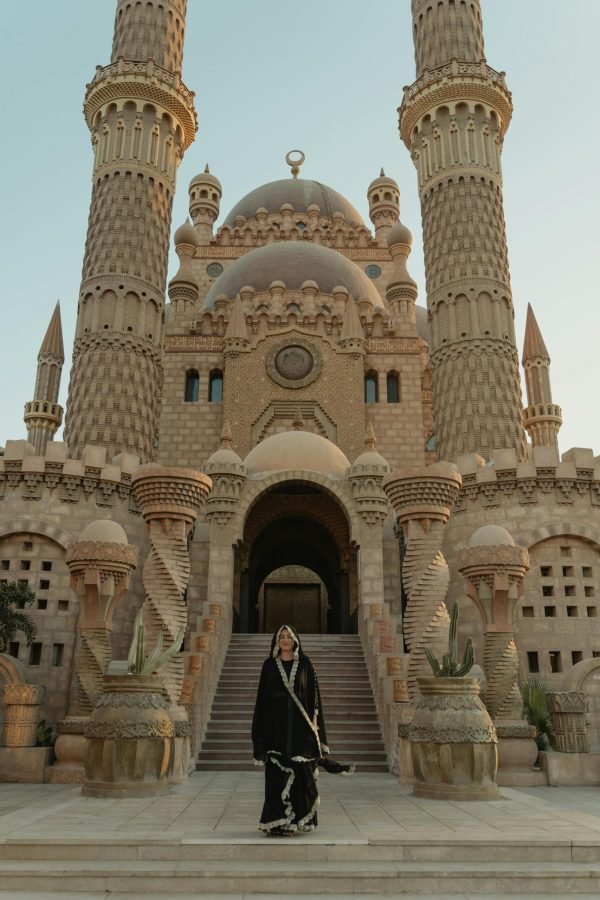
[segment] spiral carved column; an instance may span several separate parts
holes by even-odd
[[[133,489],[146,523],[150,541],[150,549],[143,568],[143,580],[146,596],[143,606],[143,618],[148,634],[148,640],[152,643],[162,629],[165,649],[173,643],[180,629],[187,625],[187,609],[185,601],[185,591],[189,580],[190,568],[188,537],[201,505],[211,488],[211,479],[202,473],[187,469],[149,465],[139,468],[133,478]],[[171,707],[179,707],[184,671],[183,656],[179,654],[172,658],[162,672]],[[180,709],[174,718],[186,719],[185,711]]]
[[[444,529],[463,482],[454,465],[442,461],[426,468],[394,473],[384,481],[383,488],[393,506],[405,538],[406,547],[402,568],[403,584],[408,595],[408,603],[404,616],[404,634],[410,653],[407,675],[408,690],[413,701],[420,696],[416,677],[431,674],[425,653],[427,647],[435,653],[446,652],[449,617],[444,601],[449,582],[448,566],[441,551]]]
[[[49,780],[55,783],[78,783],[84,780],[83,764],[85,748],[84,730],[97,698],[102,692],[103,677],[111,657],[112,619],[115,607],[129,586],[131,573],[137,567],[138,547],[128,544],[125,532],[119,525],[111,521],[100,520],[92,523],[82,532],[81,539],[67,549],[66,561],[71,573],[71,587],[79,599],[78,637],[72,686],[67,718],[58,723],[59,736],[55,748],[57,763],[51,768]]]
[[[487,684],[484,700],[496,727],[499,741],[499,784],[531,784],[531,768],[537,755],[533,737],[533,730],[523,718],[523,705],[519,689],[519,663],[513,623],[515,605],[523,589],[523,578],[529,567],[528,550],[515,546],[510,535],[502,527],[489,525],[478,529],[472,537],[468,547],[459,553],[458,568],[465,579],[467,592],[479,610],[484,628],[484,668]]]

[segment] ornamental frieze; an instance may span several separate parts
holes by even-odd
[[[210,351],[222,351],[223,347],[223,338],[219,336],[186,335],[166,336],[164,346],[165,352],[187,352]]]

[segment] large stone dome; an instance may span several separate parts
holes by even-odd
[[[254,447],[245,458],[244,463],[249,474],[287,470],[309,470],[340,478],[344,477],[350,463],[344,453],[332,442],[318,434],[302,431],[287,431],[268,437]]]
[[[264,209],[270,214],[278,214],[283,204],[290,204],[296,212],[306,213],[309,206],[316,205],[320,208],[321,214],[329,218],[336,212],[342,212],[347,223],[364,227],[364,222],[360,215],[347,199],[330,187],[313,180],[287,178],[265,184],[253,190],[240,200],[229,213],[223,224],[232,227],[237,216],[242,216],[246,219],[254,219],[258,209]]]
[[[299,290],[304,282],[310,280],[315,282],[322,293],[331,293],[335,286],[344,286],[355,299],[367,299],[376,307],[384,307],[383,302],[375,286],[357,265],[336,251],[311,242],[287,241],[258,248],[243,256],[231,265],[213,284],[205,300],[205,308],[213,308],[216,297],[223,294],[233,300],[243,286],[252,286],[256,292],[267,291],[273,281],[283,281],[288,290]]]

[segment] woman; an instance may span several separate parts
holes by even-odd
[[[256,762],[265,764],[265,799],[259,827],[269,835],[290,835],[299,831],[310,831],[317,826],[317,808],[319,800],[315,777],[317,765],[328,752],[317,678],[309,658],[303,653],[298,635],[290,625],[283,625],[274,634],[271,646],[271,655],[263,663],[258,690],[252,728],[253,755]]]

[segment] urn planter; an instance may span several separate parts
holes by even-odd
[[[498,789],[495,781],[497,768],[497,738],[493,723],[479,696],[479,682],[473,677],[418,677],[418,686],[421,693],[409,731],[415,779],[414,792],[416,796],[450,800],[487,800],[499,798]]]
[[[84,795],[99,797],[139,797],[156,795],[168,790],[170,773],[173,761],[174,727],[162,678],[155,675],[123,674],[105,675],[103,693],[98,699],[86,729],[87,746],[85,761],[86,779],[82,789]]]

